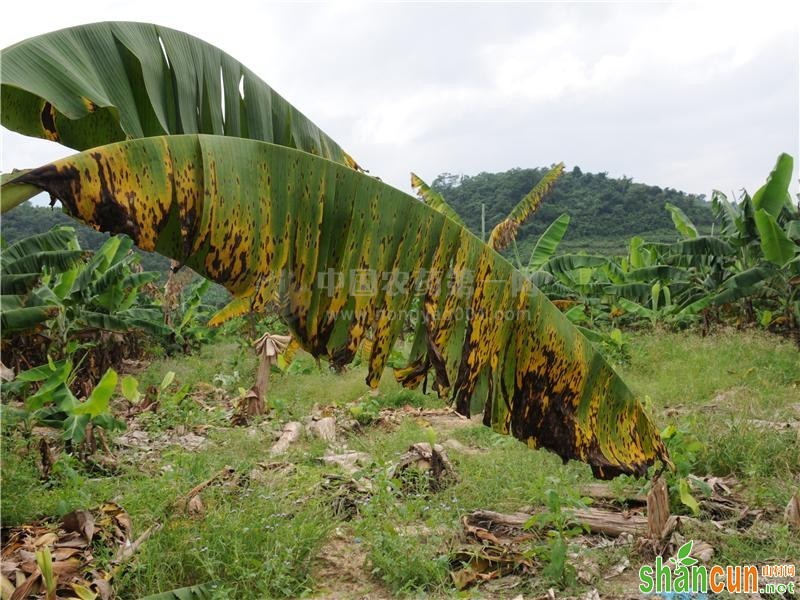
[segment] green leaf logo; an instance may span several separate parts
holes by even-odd
[[[698,563],[697,559],[691,558],[690,555],[693,545],[693,540],[689,540],[679,548],[675,558],[670,558],[670,561],[674,563],[676,567],[687,567]]]

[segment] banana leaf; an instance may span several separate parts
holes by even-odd
[[[526,196],[512,209],[507,218],[497,224],[490,234],[488,244],[496,250],[500,251],[514,240],[521,225],[535,213],[543,199],[563,173],[565,164],[559,163],[548,172],[542,178]]]
[[[249,69],[218,48],[188,34],[158,25],[134,22],[101,22],[59,30],[25,40],[3,50],[0,78],[0,117],[3,126],[23,134],[59,142],[69,147],[81,150],[131,138],[186,133],[204,133],[256,139],[300,149],[353,167],[357,166],[339,145]]]
[[[43,252],[59,251],[69,246],[70,242],[74,239],[74,228],[62,226],[60,227],[55,227],[49,231],[41,234],[36,234],[28,236],[3,249],[2,252],[3,261],[14,261],[36,253]]]
[[[99,230],[126,234],[141,248],[168,256],[223,285],[237,297],[250,297],[256,311],[271,302],[277,289],[282,297],[281,316],[299,343],[313,355],[327,357],[336,369],[350,363],[369,332],[373,341],[368,363],[367,384],[376,387],[414,299],[420,298],[422,316],[414,346],[423,348],[398,375],[405,385],[418,386],[431,370],[438,394],[451,400],[462,415],[483,408],[484,423],[531,446],[548,448],[566,460],[575,459],[590,463],[595,476],[607,478],[624,473],[642,475],[657,458],[669,464],[667,452],[644,408],[597,351],[523,274],[469,231],[404,193],[348,167],[282,146],[218,136],[190,135],[145,138],[101,147],[32,170],[4,186],[22,186],[28,194],[44,190],[62,201],[68,213]]]
[[[778,158],[775,165],[766,182],[753,196],[752,203],[754,211],[763,210],[775,218],[777,218],[784,207],[792,211],[789,189],[793,168],[793,157],[783,152]]]
[[[13,260],[3,261],[2,266],[2,273],[4,277],[8,275],[20,275],[32,273],[40,274],[45,267],[55,273],[66,271],[70,269],[78,263],[83,254],[81,250],[56,250],[54,251],[45,251],[39,252]]]
[[[681,241],[671,245],[669,248],[670,253],[683,256],[690,255],[717,256],[732,256],[736,254],[736,249],[722,237],[710,236],[700,236],[695,238]]]
[[[455,210],[449,205],[441,194],[431,188],[420,178],[412,172],[411,175],[411,185],[418,197],[426,204],[449,218],[460,225],[464,226],[463,221]]]
[[[646,282],[654,279],[663,280],[673,280],[680,281],[688,278],[690,274],[687,270],[667,265],[654,265],[635,269],[626,274],[626,279],[631,282]]]
[[[529,259],[528,268],[534,270],[538,270],[552,257],[565,234],[569,224],[570,218],[568,214],[564,213],[551,223],[538,239]]]
[[[4,333],[29,330],[49,319],[55,316],[59,310],[59,306],[33,306],[29,307],[10,308],[6,310],[5,306],[0,314],[2,329]]]
[[[800,247],[792,241],[780,226],[774,216],[762,208],[755,211],[754,215],[755,221],[759,234],[761,248],[765,258],[776,265],[781,266],[789,262],[796,254],[800,253]]]
[[[698,238],[698,233],[696,227],[684,212],[678,207],[668,202],[664,205],[670,214],[676,229],[684,239],[689,239]]]
[[[24,273],[22,274],[3,274],[0,278],[0,293],[4,295],[17,294],[25,294],[33,289],[39,281],[41,277],[41,273]]]
[[[594,268],[607,265],[610,261],[609,257],[597,255],[571,254],[565,254],[549,259],[541,269],[556,274],[563,274],[583,268]]]

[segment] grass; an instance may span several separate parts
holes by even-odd
[[[423,417],[405,417],[393,428],[374,422],[381,408],[402,406],[441,407],[434,396],[399,389],[388,371],[375,398],[366,393],[363,367],[356,367],[341,375],[317,371],[310,357],[302,357],[294,375],[273,376],[270,393],[271,416],[247,428],[229,428],[221,409],[207,413],[186,400],[143,424],[155,435],[176,427],[207,427],[208,445],[198,452],[172,445],[147,461],[123,462],[118,476],[96,476],[76,461],[62,456],[49,483],[40,480],[36,466],[36,444],[11,430],[3,433],[2,492],[2,526],[24,523],[42,515],[58,515],[113,499],[131,513],[135,536],[157,521],[163,524],[115,579],[118,596],[128,598],[209,581],[218,582],[215,598],[313,597],[325,590],[338,591],[340,597],[419,595],[456,597],[449,575],[449,555],[459,542],[462,516],[476,508],[511,512],[529,504],[545,505],[550,490],[569,498],[580,485],[592,481],[589,467],[576,463],[564,464],[553,454],[528,449],[477,424],[445,430]],[[673,452],[688,473],[736,476],[751,507],[763,510],[765,517],[748,530],[731,536],[706,523],[690,525],[689,534],[713,544],[719,564],[800,558],[800,537],[782,524],[780,516],[793,491],[800,487],[800,455],[796,433],[765,431],[753,426],[753,421],[796,421],[800,415],[800,353],[785,341],[757,332],[723,332],[703,338],[693,334],[660,332],[627,334],[632,358],[619,370],[632,389],[648,404],[660,428],[672,425],[679,433]],[[284,458],[294,465],[293,470],[269,472],[258,481],[249,475],[259,462],[270,461],[267,450],[285,421],[303,419],[318,407],[342,407],[363,426],[343,439],[349,449],[367,452],[374,462],[362,472],[372,484],[373,494],[351,522],[333,510],[335,490],[322,484],[337,470],[317,460],[328,448],[324,442],[303,438]],[[169,394],[187,384],[192,391],[211,383],[234,395],[252,379],[255,365],[248,349],[224,339],[190,357],[157,359],[138,375],[141,389],[160,383],[167,371],[176,372]],[[432,494],[423,482],[409,492],[388,476],[388,468],[411,443],[435,439],[440,442],[450,438],[483,452],[475,454],[449,453],[459,475],[456,484]],[[367,564],[356,583],[322,580],[318,574],[319,552],[342,531],[347,531],[350,545]],[[202,493],[203,514],[192,518],[172,510],[173,501],[226,465],[235,467],[239,483],[211,486]],[[627,556],[634,566],[642,561],[630,547],[609,547],[588,552],[602,570]],[[611,595],[627,584],[599,579],[588,586],[573,582],[565,593],[579,594],[594,586]],[[543,593],[553,583],[542,578],[526,578],[510,595]],[[643,486],[643,481],[622,480],[618,485]],[[676,500],[675,509],[689,511]]]

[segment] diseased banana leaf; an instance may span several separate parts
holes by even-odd
[[[642,475],[656,459],[669,460],[654,425],[637,400],[599,353],[524,276],[467,230],[409,196],[353,169],[298,151],[266,143],[215,136],[189,135],[147,138],[102,147],[35,169],[6,184],[44,190],[61,200],[70,214],[100,230],[128,234],[140,248],[168,255],[227,288],[237,296],[250,298],[255,309],[272,301],[276,291],[280,292],[282,316],[301,345],[315,356],[327,356],[333,365],[342,367],[352,360],[367,335],[371,333],[367,384],[377,386],[392,347],[412,306],[421,305],[421,316],[410,364],[398,375],[408,385],[419,385],[431,368],[439,394],[450,398],[463,415],[484,408],[484,423],[500,433],[509,433],[533,447],[546,447],[564,458],[588,462],[598,478],[626,473]]]
[[[59,142],[69,147],[81,150],[127,139],[168,134],[203,133],[255,139],[295,148],[352,166],[357,166],[340,146],[250,70],[218,48],[183,32],[152,24],[132,22],[101,22],[59,30],[25,40],[3,50],[0,95],[2,124],[13,131]]]
[[[441,194],[431,188],[418,176],[412,172],[411,175],[411,185],[418,197],[426,204],[449,218],[460,225],[464,226],[463,221],[458,214],[447,202]]]
[[[548,172],[542,178],[526,196],[513,208],[508,217],[496,225],[490,235],[488,243],[491,247],[499,251],[503,249],[514,240],[521,225],[535,213],[544,197],[550,190],[563,173],[565,164],[559,163]]]

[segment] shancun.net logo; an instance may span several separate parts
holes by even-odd
[[[697,564],[698,560],[690,556],[694,542],[691,540],[680,547],[675,557],[668,559],[672,564],[672,569],[660,556],[656,557],[654,566],[646,565],[641,567],[639,572],[640,582],[639,590],[646,594],[663,594],[671,596],[676,593],[696,594],[701,596],[710,592],[716,594],[727,592],[733,594],[744,593],[795,594],[795,582],[760,582],[760,578],[793,578],[795,574],[795,565],[786,564],[762,566],[760,571],[756,566],[751,565],[722,567],[717,565],[709,567]]]

